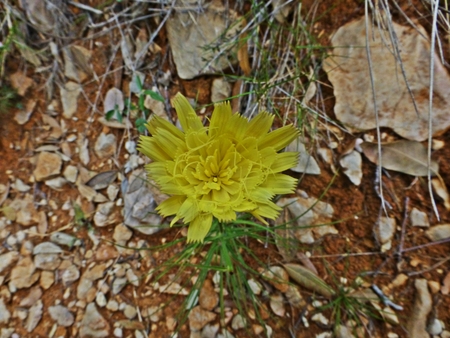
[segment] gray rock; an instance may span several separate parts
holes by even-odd
[[[320,168],[317,163],[315,159],[309,154],[300,138],[298,138],[286,147],[286,151],[291,152],[299,152],[299,159],[298,164],[294,167],[290,169],[293,171],[299,173],[303,173],[317,175],[321,174]]]
[[[55,273],[52,271],[47,271],[45,270],[41,272],[40,281],[40,286],[44,289],[46,290],[50,288],[51,284],[52,286],[55,280]]]
[[[435,336],[437,336],[441,334],[443,330],[443,326],[441,321],[439,319],[435,318],[428,324],[427,329],[427,331],[430,335]]]
[[[213,324],[215,325],[209,324],[208,324],[202,329],[201,334],[201,338],[215,338],[218,332],[220,327],[219,324]]]
[[[90,161],[89,148],[88,149],[89,141],[89,140],[81,135],[80,136],[78,139],[79,153],[80,162],[81,161],[83,165],[88,165]]]
[[[361,180],[363,175],[362,170],[362,158],[360,153],[355,150],[346,155],[341,158],[339,162],[343,169],[344,174],[347,176],[354,185],[358,186],[361,184]]]
[[[26,192],[30,190],[32,188],[28,185],[27,185],[21,180],[17,178],[13,184],[12,183],[12,188],[20,192]]]
[[[432,308],[432,298],[430,293],[428,289],[427,280],[425,279],[416,279],[414,284],[417,292],[414,303],[412,311],[409,315],[409,319],[407,325],[408,337],[413,338],[420,338],[429,336],[426,330],[427,317],[430,312]]]
[[[64,306],[60,305],[56,305],[54,306],[50,306],[48,309],[50,315],[53,320],[56,321],[59,326],[67,327],[72,325],[74,322],[74,315]]]
[[[161,225],[162,218],[155,213],[156,202],[152,192],[146,182],[147,179],[144,170],[137,170],[131,174],[130,183],[126,189],[126,192],[124,198],[124,223],[134,229],[144,234],[149,235],[156,233],[161,229],[158,225]]]
[[[24,307],[30,307],[34,304],[41,298],[43,293],[41,288],[38,286],[34,286],[36,287],[31,288],[29,294],[24,298],[20,301],[19,306]]]
[[[63,186],[67,183],[67,180],[65,178],[61,177],[58,177],[48,180],[45,181],[45,185],[53,189],[58,191],[62,190]]]
[[[0,337],[3,338],[10,338],[13,334],[15,330],[14,328],[2,328],[0,331]]]
[[[61,232],[56,232],[51,234],[50,239],[53,242],[58,244],[68,246],[70,249],[74,246],[80,246],[81,244],[81,240],[80,240],[74,236]]]
[[[130,305],[126,305],[125,309],[124,310],[124,314],[126,318],[130,319],[130,320],[135,318],[137,314],[137,311],[135,307]]]
[[[77,101],[78,97],[81,92],[81,86],[77,83],[70,81],[65,84],[65,86],[60,88],[60,92],[63,109],[63,116],[68,119],[72,117],[77,110]]]
[[[61,259],[60,259],[58,254],[38,254],[34,256],[34,263],[37,269],[48,270],[52,271],[57,269],[61,263]]]
[[[94,150],[99,158],[108,158],[114,155],[116,151],[116,136],[113,134],[107,134],[101,133],[97,139],[96,141]]]
[[[286,207],[289,213],[289,219],[296,219],[291,230],[289,230],[288,237],[293,237],[302,243],[310,243],[314,242],[314,235],[319,238],[327,234],[337,234],[338,232],[336,228],[332,225],[325,225],[331,222],[334,213],[334,209],[331,205],[318,200],[312,197],[308,197],[306,193],[299,192],[297,198],[282,198],[276,203],[281,207]],[[286,221],[281,217],[277,220],[277,224],[283,223]],[[311,225],[319,225],[321,226],[311,228]]]
[[[95,300],[97,305],[101,308],[105,307],[107,303],[107,301],[104,293],[103,292],[99,292],[96,294],[96,298]]]
[[[0,273],[13,263],[18,260],[19,256],[19,253],[15,251],[11,251],[4,254],[0,255]]]
[[[107,203],[102,203],[98,205],[96,211],[94,215],[94,224],[99,227],[102,227],[110,224],[114,222],[115,218],[116,217],[111,217],[112,212],[114,208],[115,204],[114,202],[105,202]]]
[[[63,252],[63,250],[57,245],[51,242],[42,242],[34,247],[33,251],[33,255],[40,254],[58,254]]]
[[[62,160],[60,156],[56,154],[43,151],[39,153],[37,160],[36,168],[33,173],[35,177],[36,181],[43,181],[48,178],[60,174],[62,162]]]
[[[237,330],[245,328],[247,324],[245,318],[240,314],[238,314],[234,316],[231,323],[231,326],[233,330]]]
[[[39,300],[30,308],[25,324],[25,328],[29,333],[33,331],[35,329],[42,317],[43,309],[43,304],[41,300]]]
[[[128,283],[127,278],[123,278],[115,278],[112,284],[112,294],[115,295],[119,293],[127,284]]]
[[[217,78],[213,80],[211,90],[211,102],[215,103],[216,102],[222,101],[230,97],[232,88],[230,83],[224,78]]]
[[[85,299],[89,291],[93,286],[94,284],[92,280],[85,278],[82,277],[79,282],[77,286],[77,298],[82,300]]]
[[[112,184],[110,184],[107,189],[107,194],[108,198],[110,201],[114,201],[118,195],[119,189],[116,185]]]
[[[33,284],[39,279],[39,273],[37,272],[35,273],[36,268],[32,261],[30,257],[25,257],[12,269],[11,273],[10,284],[10,288],[13,287],[18,289],[31,287],[30,286]]]
[[[443,225],[438,225],[432,227],[426,231],[426,236],[432,241],[436,241],[448,238],[450,237],[450,224],[441,224]]]
[[[4,323],[6,324],[8,323],[11,316],[11,315],[6,306],[4,302],[3,298],[0,298],[0,323]]]
[[[64,286],[66,287],[74,282],[80,278],[80,272],[78,268],[74,265],[70,265],[70,266],[63,270],[61,274],[61,278]]]
[[[395,218],[380,217],[379,221],[376,225],[374,229],[375,231],[375,236],[378,242],[382,245],[387,243],[390,242],[395,232],[396,228],[396,223]]]
[[[115,227],[113,237],[114,241],[121,245],[125,245],[126,242],[132,237],[133,233],[129,228],[122,224],[120,224]]]
[[[72,165],[68,165],[65,169],[63,173],[63,175],[67,181],[72,182],[70,183],[75,183],[78,175],[78,171],[77,167]]]
[[[178,74],[183,79],[191,79],[202,74],[207,74],[216,73],[228,67],[237,61],[228,59],[230,55],[236,54],[237,48],[237,42],[234,46],[232,51],[228,51],[220,56],[216,50],[223,50],[223,48],[208,48],[208,46],[219,46],[225,43],[222,37],[224,33],[226,40],[234,36],[239,32],[242,27],[237,21],[239,19],[235,12],[228,10],[218,2],[212,2],[200,12],[191,11],[189,14],[181,3],[179,9],[168,19],[166,24],[169,42],[171,47]]]
[[[86,311],[81,321],[79,335],[80,333],[80,338],[98,338],[109,337],[110,326],[108,322],[104,319],[98,311],[96,307],[92,302],[86,306]]]
[[[416,208],[414,208],[411,210],[410,217],[412,226],[429,227],[430,225],[427,214],[426,213],[421,211]]]
[[[368,29],[367,34],[371,40],[371,61],[376,66],[369,70],[365,48],[339,48],[339,51],[323,61],[323,68],[328,74],[336,99],[334,110],[336,117],[351,132],[373,129],[377,126],[390,128],[402,137],[410,140],[423,141],[428,138],[429,125],[428,112],[429,96],[418,94],[429,90],[429,76],[418,76],[418,74],[428,74],[430,53],[436,61],[434,71],[435,95],[443,100],[433,109],[432,132],[438,134],[448,129],[450,125],[450,115],[448,109],[450,94],[450,78],[437,53],[431,50],[427,32],[421,25],[415,25],[413,30],[409,25],[403,26],[393,22],[389,29],[391,37],[396,35],[402,61],[401,68],[398,57],[386,57],[390,52],[390,37],[375,25],[367,26],[364,16],[339,28],[333,35],[331,41],[333,46],[361,46],[366,44],[366,34],[360,34]],[[376,92],[376,104],[378,108],[378,119],[375,118],[373,94],[372,89]],[[413,103],[409,94],[410,88],[415,98]],[[403,76],[404,71],[407,81]]]
[[[189,326],[191,330],[195,330],[197,331],[202,330],[204,326],[210,322],[211,322],[216,319],[216,314],[212,312],[204,310],[199,306],[195,306],[189,313],[188,320],[189,318]]]
[[[206,310],[211,311],[216,307],[219,301],[219,297],[217,293],[214,291],[214,287],[212,283],[208,278],[203,284],[199,294],[199,304],[202,308]]]

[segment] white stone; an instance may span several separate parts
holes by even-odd
[[[77,167],[72,165],[68,165],[65,169],[63,173],[63,175],[66,179],[68,181],[72,183],[75,183],[78,175],[78,171]]]
[[[65,327],[67,327],[71,326],[74,322],[74,316],[65,306],[59,305],[55,305],[57,306],[49,306],[48,311],[52,319],[56,321],[58,325]]]

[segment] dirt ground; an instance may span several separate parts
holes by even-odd
[[[49,217],[46,233],[37,235],[30,234],[20,243],[11,246],[8,237],[30,228],[14,221],[7,224],[2,232],[0,254],[17,250],[22,257],[30,256],[28,241],[34,246],[48,240],[49,234],[61,229],[82,241],[82,246],[63,250],[63,261],[76,262],[82,275],[91,264],[104,264],[107,272],[104,280],[109,283],[108,275],[116,263],[128,264],[142,281],[138,286],[128,284],[116,295],[107,296],[141,310],[167,303],[158,321],[153,321],[141,314],[129,319],[120,311],[111,311],[104,307],[97,310],[110,326],[111,338],[115,327],[123,327],[123,337],[140,337],[136,331],[146,332],[149,337],[169,337],[174,330],[173,323],[165,319],[177,317],[184,297],[155,292],[145,276],[151,268],[162,264],[182,248],[181,243],[167,251],[149,251],[145,255],[132,249],[118,252],[112,245],[115,227],[122,222],[121,205],[113,206],[118,218],[108,226],[94,228],[100,243],[96,246],[89,236],[87,227],[74,224],[74,216],[62,208],[66,201],[80,201],[84,214],[92,216],[95,212],[95,204],[81,197],[76,185],[70,182],[58,191],[32,179],[36,164],[36,148],[45,145],[60,145],[67,135],[84,135],[89,142],[90,160],[86,169],[93,171],[122,170],[129,156],[123,145],[128,140],[138,141],[138,132],[105,127],[96,118],[102,114],[102,101],[95,110],[92,105],[100,89],[102,98],[112,86],[127,90],[130,77],[124,70],[120,53],[115,57],[112,69],[101,81],[86,80],[83,84],[84,95],[79,96],[76,119],[63,119],[59,91],[55,90],[54,98],[57,103],[55,119],[65,121],[67,133],[60,139],[49,141],[50,131],[42,119],[50,102],[46,94],[46,78],[23,60],[17,52],[6,58],[5,83],[9,83],[10,74],[20,71],[33,80],[33,85],[19,101],[25,105],[31,98],[37,102],[29,121],[20,126],[13,117],[21,109],[15,108],[0,113],[0,184],[12,183],[18,178],[30,186],[35,206]],[[309,196],[319,197],[328,189],[322,200],[334,207],[333,221],[339,234],[324,236],[312,244],[303,246],[299,249],[310,254],[310,259],[321,277],[334,288],[342,287],[341,278],[345,278],[349,286],[359,277],[363,278],[366,286],[376,285],[404,310],[396,312],[400,324],[390,324],[381,319],[372,318],[366,322],[374,337],[387,337],[389,333],[396,333],[400,337],[409,337],[405,327],[413,310],[416,295],[415,280],[421,278],[440,286],[432,295],[432,309],[428,319],[438,318],[450,329],[450,297],[439,290],[450,270],[449,243],[431,244],[423,228],[411,226],[409,216],[411,209],[416,208],[426,212],[431,225],[450,223],[450,211],[446,209],[442,200],[436,196],[440,220],[434,215],[426,178],[419,178],[392,171],[385,171],[382,178],[385,199],[392,207],[388,216],[395,218],[397,227],[390,250],[382,253],[374,235],[374,227],[382,211],[380,199],[376,190],[376,166],[363,157],[363,177],[360,186],[354,186],[342,172],[335,174],[327,163],[319,160],[321,175],[307,175],[289,172],[299,179],[298,189],[305,191]],[[55,269],[54,284],[43,290],[40,299],[44,309],[41,320],[31,332],[27,332],[25,322],[20,316],[21,302],[39,282],[14,292],[8,288],[14,263],[1,272],[0,295],[12,315],[8,322],[0,324],[0,328],[15,328],[16,337],[77,337],[86,304],[95,300],[95,294],[81,302],[77,297],[78,280],[65,286],[61,283],[62,269]],[[314,7],[318,15],[313,29],[321,44],[329,47],[331,34],[340,26],[364,15],[364,2],[346,0],[342,1],[304,1],[302,5],[305,12]],[[161,88],[163,97],[171,99],[178,91],[191,98],[197,98],[199,105],[210,103],[212,81],[219,76],[204,75],[192,80],[183,80],[177,77],[167,39],[167,33],[164,26],[155,41],[162,48],[158,56],[162,71],[170,70],[172,76],[169,86]],[[273,337],[313,337],[333,330],[333,322],[327,325],[310,321],[309,328],[300,320],[306,309],[318,312],[310,306],[315,298],[311,291],[301,287],[300,291],[307,304],[304,308],[287,307],[286,315],[282,317],[271,314],[266,323],[273,329]],[[110,49],[105,47],[120,36],[117,31],[111,31],[93,41],[85,36],[71,40],[93,51],[91,63],[95,74],[105,74],[110,60]],[[114,159],[99,158],[92,148],[101,132],[114,134],[122,145],[117,151]],[[450,185],[450,137],[449,131],[436,139],[443,142],[445,146],[433,152],[433,159],[438,161],[441,174],[446,186]],[[133,246],[143,240],[150,246],[165,243],[181,236],[179,229],[174,227],[148,236],[133,230]],[[66,327],[57,325],[45,309],[56,304],[64,304],[75,314],[75,324]],[[249,246],[262,262],[279,262],[283,260],[275,245],[266,246],[251,240]],[[333,119],[334,92],[323,71],[319,80],[324,84],[324,101],[327,113]],[[335,163],[351,142],[362,135],[342,133],[343,138],[335,151]],[[79,146],[76,141],[67,144],[73,155],[64,165],[82,166],[78,154]],[[414,10],[405,4],[404,10],[422,22],[429,31],[429,17],[419,18]],[[388,287],[400,273],[409,277],[398,287]],[[189,324],[185,323],[178,332],[178,337],[190,337]],[[248,337],[256,334],[242,329],[233,332],[234,337]],[[143,69],[150,79],[158,77],[157,70]],[[12,191],[9,197],[11,201],[24,193]],[[326,318],[333,318],[332,309],[322,311]],[[54,81],[56,87],[61,84],[62,79],[57,77]],[[147,81],[143,87],[151,87],[154,82]],[[149,64],[155,56],[151,54],[146,60]],[[212,107],[208,107],[203,114],[211,113]],[[394,135],[389,129],[382,129],[389,135]],[[260,297],[267,306],[268,298]],[[170,116],[177,116],[172,108]],[[247,257],[250,265],[255,263]],[[74,12],[80,9],[70,7]],[[397,13],[396,18],[403,21]],[[213,323],[219,323],[218,317]]]

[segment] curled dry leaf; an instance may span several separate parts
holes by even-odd
[[[108,171],[100,173],[92,177],[86,184],[88,186],[96,190],[100,190],[105,188],[111,184],[117,178],[118,172],[115,170],[110,170],[112,171]]]
[[[437,195],[444,201],[444,205],[447,210],[450,210],[450,196],[448,192],[447,188],[444,182],[443,181],[442,177],[438,176],[438,177],[432,179],[431,182],[434,190]]]
[[[287,264],[283,265],[290,277],[300,285],[312,291],[314,291],[325,297],[331,298],[335,293],[333,289],[324,281],[307,268],[297,264]]]
[[[415,176],[428,176],[428,158],[427,149],[419,142],[404,140],[395,142],[389,143],[381,143],[381,149],[382,153],[381,164],[383,168],[396,171]],[[366,157],[373,163],[378,164],[379,157],[378,154],[378,144],[376,143],[363,142],[360,146],[362,149]],[[432,159],[431,164],[431,174],[435,176],[438,172],[438,163]]]

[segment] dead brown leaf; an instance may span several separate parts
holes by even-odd
[[[404,140],[388,143],[382,143],[381,146],[382,155],[381,164],[383,168],[396,171],[415,176],[428,176],[427,153],[427,149],[419,142]],[[364,142],[360,145],[366,157],[373,163],[378,164],[379,157],[378,154],[378,144],[375,143]],[[438,172],[438,163],[432,159],[431,164],[431,174],[435,176]]]
[[[443,181],[442,177],[438,176],[438,177],[432,179],[431,182],[434,190],[437,195],[444,201],[444,205],[447,210],[450,210],[450,196],[448,192],[447,188],[444,182]]]
[[[247,38],[247,34],[243,32],[240,37],[238,48],[237,58],[238,58],[240,68],[241,68],[245,75],[245,76],[249,76],[251,72],[251,67],[249,61],[248,49]],[[243,20],[242,25],[243,26],[247,25],[246,20]]]
[[[283,265],[290,277],[300,285],[312,291],[314,291],[325,297],[329,298],[333,296],[335,292],[328,284],[310,270],[307,268],[297,264],[286,264]]]

